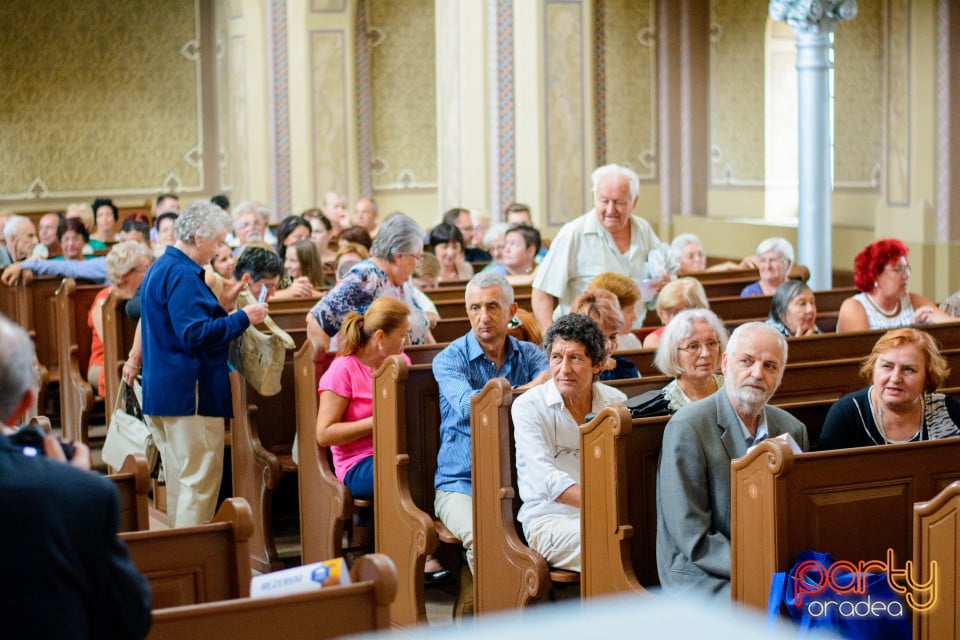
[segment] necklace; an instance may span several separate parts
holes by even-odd
[[[884,317],[889,318],[895,318],[901,312],[901,304],[899,298],[897,301],[893,311],[888,311],[880,307],[873,299],[870,293],[865,293],[865,297],[873,308]]]
[[[875,402],[873,396],[873,386],[868,392],[868,397],[876,426],[883,440],[883,444],[894,444],[912,441],[916,437],[918,432],[920,434],[919,441],[924,440],[922,428],[924,422],[925,408],[925,399],[923,394],[920,395],[921,408],[920,415],[920,424],[917,430],[911,437],[904,440],[891,440],[887,437],[884,422],[883,409],[879,399]]]

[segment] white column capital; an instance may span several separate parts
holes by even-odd
[[[833,30],[834,23],[852,20],[857,14],[857,0],[771,0],[769,7],[769,15],[776,21],[786,21],[797,34],[806,34],[827,33]]]

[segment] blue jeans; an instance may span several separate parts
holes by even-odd
[[[360,460],[348,470],[344,478],[344,484],[350,491],[353,498],[358,499],[365,499],[372,500],[374,491],[373,484],[374,471],[373,462],[373,456],[369,456]]]

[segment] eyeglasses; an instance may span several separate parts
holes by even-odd
[[[884,269],[895,273],[900,276],[906,275],[909,276],[912,272],[910,265],[897,264],[896,266],[888,265]]]
[[[709,351],[715,351],[719,349],[720,343],[716,340],[709,340],[703,343],[697,342],[692,342],[685,345],[678,346],[678,350],[683,351],[689,354],[699,354],[704,347]]]

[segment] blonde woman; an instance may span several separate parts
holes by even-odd
[[[697,308],[709,309],[709,303],[702,285],[696,278],[684,277],[671,282],[662,288],[656,302],[656,311],[664,326],[657,329],[646,336],[643,343],[643,349],[652,349],[658,346],[666,326],[675,315],[683,310]]]

